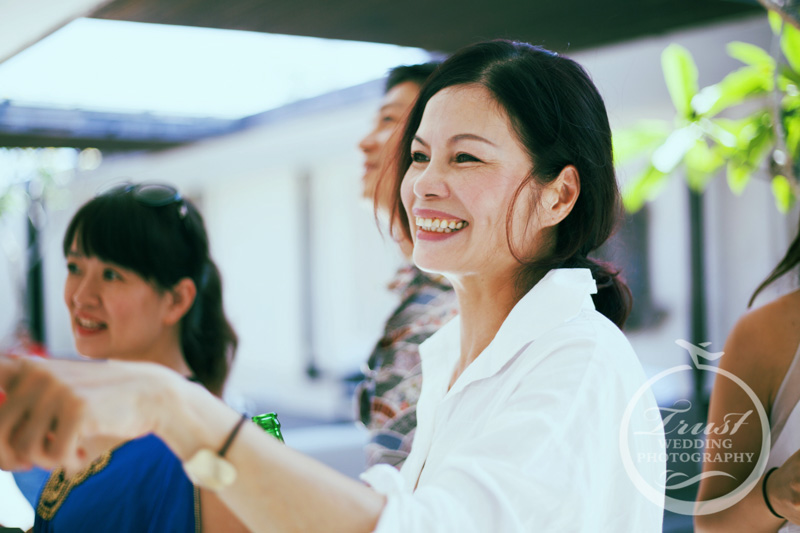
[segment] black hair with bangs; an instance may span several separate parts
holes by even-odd
[[[97,196],[82,206],[71,220],[63,240],[63,252],[66,258],[75,243],[76,251],[87,257],[94,257],[132,271],[161,291],[169,290],[184,278],[192,278],[197,288],[196,300],[181,321],[181,345],[184,356],[196,379],[214,394],[221,395],[239,340],[225,315],[222,303],[222,286],[219,272],[209,253],[209,243],[203,219],[196,207],[186,199],[178,199],[166,205],[154,207],[141,202],[131,190],[117,190]]]

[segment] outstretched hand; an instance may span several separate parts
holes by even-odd
[[[5,395],[0,404],[0,468],[5,470],[24,469],[36,465],[49,469],[61,466],[73,471],[84,467],[111,445],[155,431],[158,425],[158,405],[170,382],[178,376],[160,365],[145,363],[130,363],[115,361],[85,362],[0,357],[0,388]]]

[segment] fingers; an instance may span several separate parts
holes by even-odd
[[[33,463],[49,469],[67,462],[75,453],[77,445],[78,424],[84,408],[82,400],[70,391],[51,373],[40,365],[25,359],[11,360],[0,360],[0,379],[7,397],[0,407],[0,467],[4,469],[28,468]]]
[[[13,421],[13,426],[8,427],[8,443],[11,449],[15,454],[17,461],[31,463],[41,456],[45,441],[46,428],[51,425],[54,414],[54,407],[51,398],[52,394],[47,386],[46,379],[34,371],[27,371],[9,392],[13,399],[9,401],[9,406],[7,413],[9,424]]]
[[[7,470],[18,468],[26,468],[30,466],[19,458],[10,443],[11,436],[19,425],[26,419],[26,409],[21,403],[9,400],[7,396],[13,396],[18,389],[20,382],[25,379],[25,375],[29,370],[22,361],[1,357],[0,362],[0,386],[3,390],[5,396],[4,401],[0,406],[0,468]]]
[[[83,459],[80,454],[90,440],[99,437],[121,440],[140,437],[170,423],[171,390],[185,386],[186,382],[182,377],[158,364],[109,362],[85,362],[31,359],[16,359],[0,356],[0,386],[8,396],[0,406],[0,469],[20,468],[32,463],[45,467],[62,466],[83,462],[93,454],[90,449]]]
[[[58,383],[46,383],[40,378],[33,383],[40,387],[28,393],[30,407],[26,422],[11,435],[10,443],[20,456],[33,464],[53,466],[62,464],[72,454],[77,443],[77,423],[83,410],[82,400],[71,395],[65,387]]]
[[[44,451],[47,457],[68,468],[79,469],[90,459],[82,450],[80,443],[81,434],[80,429],[85,410],[85,403],[75,403],[73,408],[66,410],[62,410],[47,436],[46,446]]]

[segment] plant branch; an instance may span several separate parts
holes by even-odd
[[[793,155],[789,152],[786,142],[786,133],[783,122],[782,111],[782,99],[783,95],[779,88],[779,68],[781,53],[781,49],[780,45],[782,33],[773,35],[771,54],[775,60],[775,67],[773,73],[773,88],[771,96],[771,100],[770,113],[772,117],[773,126],[775,134],[775,148],[772,154],[772,163],[776,165],[780,170],[780,174],[786,177],[792,188],[796,198],[800,198],[798,194],[800,187],[794,174],[794,166]],[[775,158],[775,154],[779,152],[783,154],[783,160],[778,162]],[[771,2],[774,0],[760,0]]]
[[[784,21],[800,29],[800,0],[759,0],[759,3],[768,10],[778,13]]]

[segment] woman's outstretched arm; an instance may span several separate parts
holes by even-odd
[[[59,466],[76,469],[86,465],[111,440],[124,440],[155,432],[183,462],[203,448],[219,451],[240,416],[201,387],[158,365],[144,363],[100,362],[33,361],[0,357],[0,387],[8,397],[0,406],[0,468],[11,469],[35,464],[48,468]],[[350,532],[373,531],[386,499],[369,488],[283,445],[252,424],[245,424],[224,456],[237,470],[236,480],[217,494],[245,524],[254,531]]]

